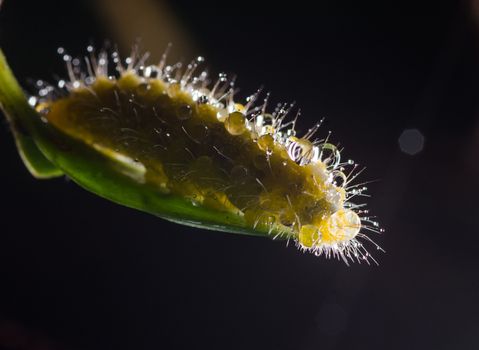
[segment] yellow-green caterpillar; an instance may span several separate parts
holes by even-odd
[[[363,231],[381,232],[377,223],[364,215],[363,204],[353,204],[351,198],[364,195],[365,186],[350,184],[360,172],[352,161],[342,161],[340,151],[326,139],[315,138],[321,122],[301,136],[296,133],[295,126],[299,111],[293,112],[293,104],[281,104],[271,111],[268,107],[268,94],[254,93],[242,104],[235,101],[234,81],[222,73],[213,82],[201,67],[204,58],[199,57],[184,67],[180,63],[168,65],[166,53],[158,64],[147,63],[148,54],[140,55],[137,48],[123,61],[115,50],[110,55],[105,49],[96,54],[90,45],[85,59],[72,58],[60,47],[58,51],[67,64],[68,79],[58,81],[56,87],[42,81],[37,82],[38,96],[30,97],[28,102],[39,114],[29,114],[35,121],[23,121],[23,125],[46,160],[84,187],[106,198],[183,224],[225,231],[261,235],[293,240],[301,250],[349,261],[374,261],[360,240],[368,240],[375,248],[380,249]],[[14,130],[16,118],[10,117]]]

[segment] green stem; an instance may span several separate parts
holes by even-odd
[[[63,175],[63,172],[47,159],[38,148],[30,133],[29,122],[34,112],[29,105],[21,88],[12,73],[1,50],[0,51],[0,105],[8,121],[14,136],[18,152],[26,167],[33,176],[40,179],[47,179]]]

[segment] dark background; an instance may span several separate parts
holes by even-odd
[[[216,74],[223,70],[236,73],[244,97],[262,84],[273,92],[274,102],[296,100],[304,113],[299,127],[303,130],[322,117],[328,118],[324,130],[333,130],[333,141],[346,147],[343,154],[367,166],[363,180],[380,179],[370,187],[369,207],[387,231],[375,239],[388,253],[373,252],[380,266],[352,265],[301,253],[281,242],[183,227],[100,199],[64,179],[37,181],[28,174],[17,155],[6,122],[0,127],[0,200],[0,346],[15,349],[137,349],[479,349],[479,257],[477,251],[479,240],[479,79],[478,30],[472,4],[466,1],[403,0],[399,1],[346,0],[300,1],[270,4],[250,0],[223,2],[174,0],[168,4]],[[55,48],[63,46],[80,55],[90,41],[101,44],[105,38],[115,39],[97,12],[94,1],[6,1],[0,14],[0,42],[19,80],[28,89],[28,79],[49,78],[65,70]],[[424,151],[412,156],[402,153],[397,142],[402,131],[416,127],[425,137]]]

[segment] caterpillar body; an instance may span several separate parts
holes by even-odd
[[[301,250],[348,261],[376,261],[368,252],[361,241],[368,241],[374,248],[381,249],[364,231],[380,232],[377,222],[368,217],[363,204],[353,204],[351,198],[363,196],[366,189],[362,184],[351,184],[361,171],[352,160],[342,161],[340,152],[329,140],[329,134],[323,139],[316,137],[321,121],[303,135],[298,135],[295,126],[300,111],[293,112],[293,104],[279,104],[273,111],[268,108],[269,94],[254,93],[243,103],[236,102],[234,80],[221,73],[213,82],[201,68],[204,60],[200,56],[184,67],[181,63],[167,64],[167,51],[158,64],[147,64],[148,54],[141,55],[136,47],[124,61],[116,51],[109,53],[105,49],[96,54],[90,45],[85,60],[73,58],[62,48],[58,49],[67,65],[68,79],[59,81],[55,86],[42,81],[37,81],[38,95],[30,98],[29,102],[39,113],[44,122],[122,164],[117,170],[137,183],[150,185],[158,196],[178,196],[189,202],[195,207],[226,213],[241,220],[251,231],[267,232],[274,238],[286,238],[294,241]]]

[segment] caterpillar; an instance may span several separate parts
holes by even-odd
[[[296,125],[300,112],[292,103],[282,103],[271,109],[268,94],[258,90],[241,103],[236,98],[235,79],[221,72],[216,79],[211,79],[204,69],[204,58],[199,56],[186,65],[167,62],[169,46],[158,63],[148,63],[148,53],[141,54],[137,45],[126,59],[122,59],[117,50],[102,49],[97,54],[92,46],[87,46],[87,56],[75,59],[59,47],[58,52],[66,63],[68,79],[59,79],[55,85],[41,80],[36,81],[37,94],[28,98],[28,103],[38,114],[42,124],[64,137],[107,160],[110,171],[118,175],[122,182],[109,181],[109,172],[103,173],[101,161],[86,175],[76,175],[76,167],[85,161],[67,162],[67,156],[57,156],[39,141],[39,149],[45,149],[46,158],[81,185],[119,203],[150,212],[163,218],[188,225],[233,232],[268,235],[274,238],[292,240],[301,251],[341,259],[347,264],[351,261],[377,263],[362,242],[367,242],[377,249],[382,250],[364,231],[379,233],[383,231],[366,210],[364,203],[354,203],[352,199],[366,196],[364,183],[353,183],[363,170],[352,160],[342,160],[340,150],[329,141],[330,132],[323,139],[318,136],[322,120],[302,135],[297,134]],[[147,195],[136,197],[136,192],[127,192],[126,180]],[[97,180],[103,183],[103,187],[92,185]],[[116,184],[109,193],[108,186],[112,183]],[[165,205],[149,205],[154,201]],[[124,188],[127,194],[121,197]]]

